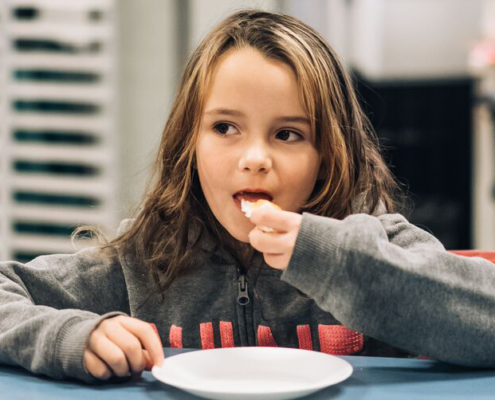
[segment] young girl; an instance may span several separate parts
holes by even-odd
[[[314,30],[292,17],[258,11],[239,11],[222,22],[207,36],[190,58],[161,141],[153,184],[136,219],[123,223],[119,237],[110,242],[72,255],[42,256],[24,265],[14,262],[0,264],[0,361],[58,378],[73,377],[89,382],[140,373],[148,363],[163,363],[163,346],[197,348],[241,346],[281,346],[307,349],[340,355],[425,355],[468,366],[495,366],[495,266],[482,259],[470,259],[448,253],[434,237],[407,222],[396,210],[394,180],[379,154],[371,129],[357,102],[352,83],[330,47]],[[283,210],[256,210],[249,220],[241,210],[241,200],[269,199]],[[265,232],[261,227],[273,228],[275,232]],[[150,324],[156,325],[161,341]]]

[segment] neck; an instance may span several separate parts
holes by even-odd
[[[212,214],[208,215],[211,226],[216,233],[221,239],[224,248],[231,253],[231,254],[240,264],[242,269],[246,270],[252,262],[254,256],[258,253],[249,243],[245,243],[238,240],[233,237],[218,221]]]
[[[237,258],[243,269],[247,269],[252,262],[253,258],[257,252],[250,244],[239,241],[226,232],[226,238],[225,243],[228,249],[232,251],[235,258]]]

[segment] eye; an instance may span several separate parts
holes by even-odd
[[[289,130],[282,130],[277,133],[276,137],[281,140],[284,141],[289,142],[293,142],[298,141],[303,139],[302,135],[296,132]]]
[[[232,125],[224,122],[214,125],[213,130],[217,132],[220,136],[231,136],[236,133],[237,129]]]

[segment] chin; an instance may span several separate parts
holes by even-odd
[[[241,242],[245,243],[249,243],[249,235],[250,231],[254,228],[254,225],[250,224],[249,225],[251,226],[244,226],[244,224],[238,224],[232,223],[232,221],[229,222],[231,223],[224,225],[222,224],[225,230],[235,239]]]
[[[239,229],[236,229],[232,230],[228,230],[228,231],[231,235],[233,237],[237,240],[244,243],[249,243],[249,231],[245,232],[241,232]]]

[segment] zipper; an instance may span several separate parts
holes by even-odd
[[[248,285],[247,281],[246,276],[245,274],[241,274],[238,279],[238,295],[237,300],[238,304],[242,306],[246,306],[250,301],[250,299],[248,291]]]

